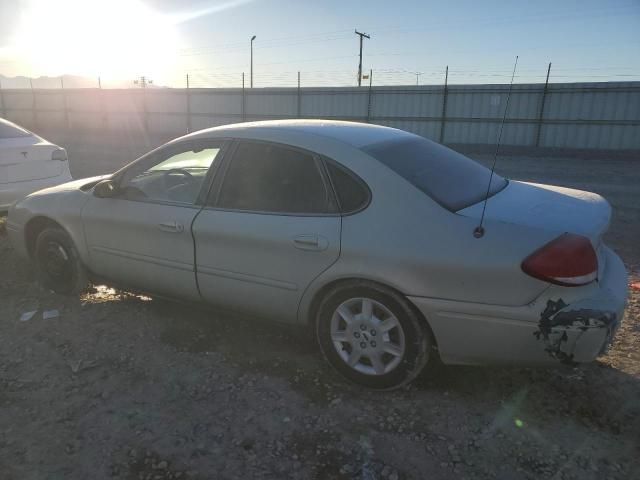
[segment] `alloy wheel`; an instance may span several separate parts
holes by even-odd
[[[396,368],[403,358],[405,353],[405,337],[401,324],[395,315],[383,304],[373,299],[357,297],[347,300],[338,306],[331,319],[330,332],[333,345],[341,359],[351,368],[361,373],[369,375],[384,375]]]

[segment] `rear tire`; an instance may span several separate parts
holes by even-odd
[[[386,390],[398,388],[414,380],[428,363],[433,342],[429,329],[403,296],[394,291],[371,282],[354,282],[336,287],[327,293],[319,306],[316,319],[316,335],[321,349],[326,359],[341,375],[354,382],[373,389]]]
[[[43,230],[37,237],[34,256],[38,279],[42,286],[58,293],[72,295],[80,293],[88,287],[88,278],[86,270],[70,237],[64,230],[58,227],[50,227]]]

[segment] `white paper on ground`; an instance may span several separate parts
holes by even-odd
[[[53,310],[49,310],[43,311],[42,317],[44,321],[45,320],[59,317],[59,311],[56,309],[51,309]]]
[[[37,310],[33,310],[35,311],[31,311],[23,312],[21,316],[20,317],[20,321],[24,322],[27,321],[31,320],[37,312]]]

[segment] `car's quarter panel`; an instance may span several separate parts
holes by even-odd
[[[556,236],[555,232],[549,232],[496,222],[485,222],[485,236],[479,239],[472,235],[477,223],[448,212],[443,218],[428,208],[422,208],[408,201],[403,208],[400,202],[396,211],[380,212],[387,209],[374,189],[372,205],[363,212],[343,219],[341,259],[332,270],[332,274],[347,275],[351,272],[367,273],[370,279],[391,285],[407,295],[416,295],[453,300],[501,305],[523,305],[533,300],[547,287],[546,283],[528,276],[521,271],[520,263],[529,254]]]
[[[307,286],[319,275],[337,260],[340,247],[340,216],[310,216],[266,214],[219,210],[206,208],[196,218],[193,227],[196,249],[196,263],[198,283],[203,299],[209,303],[286,322],[295,322],[298,304]]]
[[[151,292],[176,297],[199,299],[194,270],[194,250],[190,227],[200,207],[194,206],[132,201],[118,198],[100,198],[91,196],[82,210],[82,218],[88,251],[88,267],[94,273],[119,283]]]

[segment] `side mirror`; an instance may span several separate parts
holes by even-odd
[[[113,197],[117,194],[118,190],[117,184],[111,179],[107,179],[101,181],[95,185],[93,193],[95,197],[102,198],[109,198]]]

